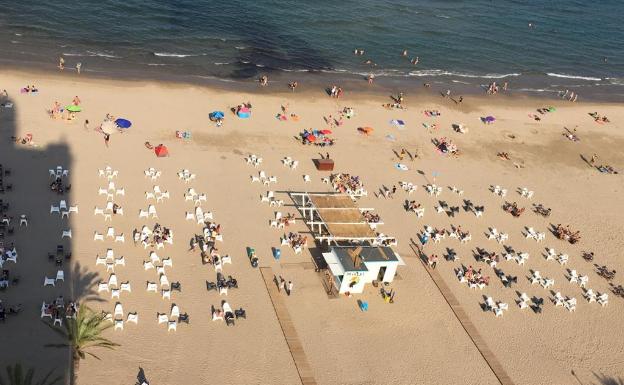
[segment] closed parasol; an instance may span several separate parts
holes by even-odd
[[[328,129],[323,129],[325,130],[321,130],[320,133],[322,133],[324,135],[332,134],[332,131]]]

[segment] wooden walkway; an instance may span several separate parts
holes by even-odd
[[[436,270],[429,268],[419,257],[419,259],[450,307],[456,317],[495,376],[501,385],[515,385],[507,374],[500,363],[484,341],[456,298]]]
[[[274,274],[272,268],[268,267],[260,267],[260,271],[264,280],[265,284],[286,341],[298,372],[302,385],[317,385],[303,348],[284,302],[283,298],[283,294],[279,292],[274,281]]]

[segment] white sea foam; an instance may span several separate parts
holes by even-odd
[[[477,74],[473,74],[461,73],[436,69],[431,70],[426,70],[412,71],[408,73],[408,76],[422,77],[445,76],[451,76],[469,78],[499,79],[510,77],[516,77],[522,75],[518,73],[498,74],[485,74],[481,75]]]
[[[600,81],[603,79],[594,77],[588,77],[571,75],[554,73],[547,73],[548,76],[561,78],[574,79],[584,80],[591,81]]]
[[[93,56],[109,58],[120,58],[120,56],[113,55],[108,53],[98,52],[91,51],[87,51],[88,56]]]
[[[192,56],[196,56],[194,55],[186,54],[168,53],[164,52],[164,53],[155,52],[154,55],[160,57],[170,57],[183,58]]]

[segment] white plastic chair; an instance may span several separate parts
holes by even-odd
[[[114,238],[115,236],[115,231],[113,227],[108,227],[107,232],[107,236],[106,234],[107,238],[109,238],[107,237]]]
[[[98,285],[98,293],[104,291],[109,292],[109,286],[107,282],[100,282]]]
[[[116,235],[115,238],[115,242],[118,242],[125,243],[125,238],[123,233],[119,235]]]
[[[72,238],[72,233],[71,229],[67,230],[63,230],[62,233],[62,238],[69,237],[67,238]]]
[[[116,303],[114,310],[114,315],[115,317],[119,315],[119,316],[123,317],[123,313],[124,315],[122,304],[118,302],[119,303]]]
[[[168,331],[174,330],[172,331],[177,331],[177,325],[176,321],[169,321],[168,324]]]
[[[138,324],[138,313],[134,312],[136,313],[128,313],[126,323],[132,322],[136,324]]]
[[[129,281],[120,284],[120,291],[124,291],[131,292],[131,286]]]
[[[158,287],[156,283],[154,282],[148,282],[147,285],[147,291],[150,292],[158,292]]]
[[[109,287],[116,286],[114,287],[118,287],[118,285],[117,276],[115,274],[111,274],[109,278],[109,279],[108,283]]]
[[[98,241],[104,241],[104,237],[103,234],[101,234],[96,231],[94,234],[94,241],[100,240]]]
[[[180,316],[180,311],[178,306],[174,304],[173,304],[171,309],[171,313],[170,317],[173,318],[175,317],[176,318]]]
[[[168,289],[164,290],[163,288],[162,293],[162,298],[165,299],[171,299],[171,290]]]
[[[55,279],[53,278],[44,277],[44,287],[49,285],[51,286],[55,286]]]
[[[57,206],[51,205],[50,212],[50,214],[56,213],[60,214],[60,208]]]
[[[164,323],[168,323],[169,321],[169,319],[167,315],[165,314],[158,314],[158,318],[157,316],[158,322],[159,324]]]

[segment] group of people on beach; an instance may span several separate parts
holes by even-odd
[[[329,93],[330,97],[335,98],[339,98],[341,97],[343,93],[343,89],[342,88],[335,85],[331,85],[333,86],[329,89]]]
[[[485,92],[489,95],[493,95],[499,93],[500,89],[500,86],[495,82],[493,82],[488,85],[487,92]],[[502,88],[503,91],[507,91],[508,87],[508,83],[506,82],[504,82]]]
[[[578,93],[573,92],[566,89],[565,92],[560,92],[559,95],[562,99],[566,99],[571,102],[576,102],[578,98]]]
[[[62,56],[60,57],[59,58],[59,64],[58,66],[59,70],[63,71],[65,68],[65,60]],[[82,63],[81,62],[77,62],[75,66],[77,73],[80,74],[81,72]]]

